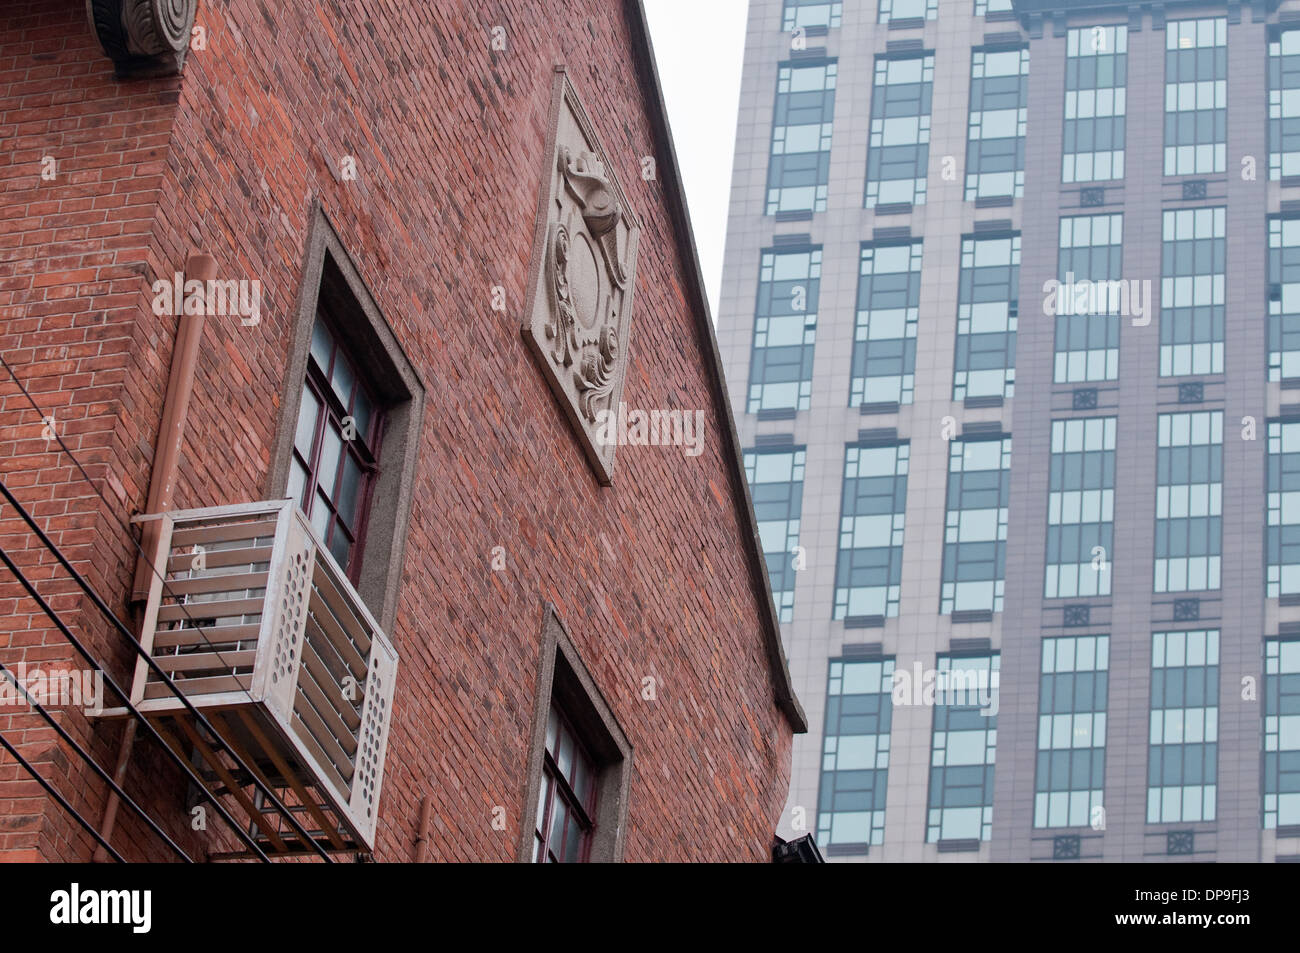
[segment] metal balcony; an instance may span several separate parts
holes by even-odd
[[[140,519],[159,522],[156,568],[146,605],[141,643],[178,688],[267,787],[274,789],[302,826],[328,850],[371,850],[373,846],[398,657],[390,642],[294,502],[285,500],[162,513]],[[221,755],[169,686],[140,659],[131,688],[132,701],[178,752],[202,764],[214,794],[233,799],[248,816],[249,830],[270,853],[299,854],[311,849],[259,795],[230,758]]]

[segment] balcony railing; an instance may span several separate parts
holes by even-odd
[[[294,502],[285,500],[170,512],[142,519],[159,521],[157,575],[153,577],[140,641],[152,658],[230,746],[323,846],[337,850],[370,850],[373,844],[398,658],[390,642]],[[141,659],[132,684],[132,701],[179,751],[202,760],[215,792],[233,798],[249,816],[250,830],[269,850],[293,854],[310,850],[278,813],[268,806],[230,759],[220,756],[170,687]]]

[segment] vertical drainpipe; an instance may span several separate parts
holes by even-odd
[[[145,512],[153,515],[171,509],[175,491],[180,453],[183,445],[190,399],[193,391],[196,364],[205,321],[204,308],[196,315],[178,315],[177,331]],[[146,600],[153,569],[148,555],[154,552],[161,527],[157,520],[142,523],[141,549],[137,557],[131,596],[132,604]],[[216,261],[211,255],[196,252],[186,259],[184,281],[199,280],[205,289],[216,276]],[[125,725],[113,777],[119,786],[123,785],[135,739],[137,722],[132,718]],[[119,805],[118,796],[110,791],[99,831],[106,842],[111,839]],[[93,858],[98,864],[110,859],[102,847],[97,847]],[[206,305],[206,294],[199,297]]]

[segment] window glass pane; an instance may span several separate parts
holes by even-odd
[[[361,491],[361,469],[351,454],[344,454],[343,467],[336,502],[339,515],[348,527],[355,530]]]
[[[310,387],[304,386],[301,401],[295,434],[294,447],[305,460],[311,460],[314,438],[321,408],[319,401]]]

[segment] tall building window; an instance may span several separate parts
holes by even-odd
[[[1067,33],[1067,45],[1062,183],[1107,181],[1124,178],[1126,90],[1127,27],[1119,25],[1071,29]]]
[[[1166,210],[1163,215],[1163,256],[1160,331],[1160,376],[1223,373],[1225,330],[1226,211],[1224,207]]]
[[[1263,809],[1263,824],[1266,829],[1288,826],[1300,825],[1300,639],[1265,639]]]
[[[1300,30],[1293,29],[1280,32],[1270,39],[1268,68],[1269,72],[1269,177],[1273,180],[1300,174]]]
[[[1211,821],[1216,817],[1219,634],[1217,630],[1154,633],[1153,640],[1147,811],[1147,823]]]
[[[956,347],[954,362],[954,400],[991,396],[1010,398],[1014,395],[1015,345],[1018,311],[1020,236],[1016,234],[998,237],[963,237],[959,281]]]
[[[1158,416],[1157,481],[1155,540],[1155,592],[1174,592],[1218,589],[1220,585],[1222,520],[1222,411],[1162,414]]]
[[[747,410],[751,413],[772,409],[807,410],[810,402],[822,250],[818,247],[799,251],[763,252],[761,259]]]
[[[1227,75],[1226,17],[1170,21],[1166,25],[1164,175],[1179,175],[1224,172],[1226,168],[1226,97]]]
[[[841,25],[842,5],[841,0],[784,0],[782,31],[788,32],[798,28],[818,27],[837,28]]]
[[[972,56],[972,75],[966,164],[965,197],[966,201],[995,197],[1018,197],[1023,194],[1025,141],[1027,118],[1029,48],[974,50]]]
[[[824,211],[826,206],[837,67],[836,61],[830,60],[818,64],[779,66],[767,191],[767,215],[789,211],[804,212]]]
[[[561,710],[553,705],[549,714],[534,836],[534,862],[586,862],[588,858],[596,808],[596,768],[569,720]]]
[[[939,655],[937,667],[927,820],[927,843],[943,840],[991,839],[997,726],[999,653],[975,656]]]
[[[846,450],[833,614],[834,619],[870,616],[891,617],[897,615],[899,606],[907,480],[910,445],[903,442],[894,444],[849,446]]]
[[[1051,432],[1051,457],[1049,473],[1049,503],[1044,597],[1050,598],[1110,595],[1112,566],[1116,417],[1053,420]]]
[[[1131,310],[1124,299],[1127,286],[1118,282],[1122,272],[1122,214],[1063,217],[1060,222],[1058,257],[1058,280],[1062,283],[1055,304],[1055,347],[1054,380],[1059,383],[1117,380],[1118,369],[1121,314]]]
[[[1269,381],[1300,379],[1300,218],[1284,217],[1270,217],[1268,221],[1269,235],[1268,270],[1269,293],[1268,297]]]
[[[288,496],[297,500],[319,537],[355,585],[359,575],[371,485],[377,470],[378,451],[383,427],[383,414],[337,336],[319,316],[313,328],[307,372],[300,404],[289,475]]]
[[[879,0],[878,17],[878,22],[883,24],[892,20],[923,19],[933,20],[937,18],[938,10],[938,0]]]
[[[883,842],[892,709],[893,659],[859,660],[834,658],[830,661],[817,818],[817,843],[841,847],[877,845]]]
[[[974,7],[974,15],[979,16],[985,16],[989,13],[994,12],[1006,12],[1012,10],[1012,0],[975,0]]]
[[[924,204],[926,197],[934,67],[933,53],[920,56],[877,58],[875,65],[875,78],[872,99],[866,184],[866,208],[880,204]]]
[[[798,544],[802,493],[806,453],[802,447],[782,450],[751,450],[744,453],[744,461],[771,586],[781,622],[792,621],[795,588],[794,549]]]
[[[1041,656],[1034,826],[1038,828],[1087,826],[1092,823],[1094,812],[1103,807],[1109,638],[1103,635],[1043,639]]]
[[[1300,421],[1269,421],[1268,427],[1267,516],[1266,541],[1266,596],[1272,598],[1300,593]]]
[[[1010,483],[1011,437],[999,436],[991,439],[965,438],[951,440],[950,448],[940,612],[944,614],[969,611],[1001,611],[1003,606],[1005,563]]]
[[[904,244],[864,245],[861,251],[850,387],[850,407],[866,403],[911,403],[913,397],[917,327],[920,297],[922,241],[916,240]]]

